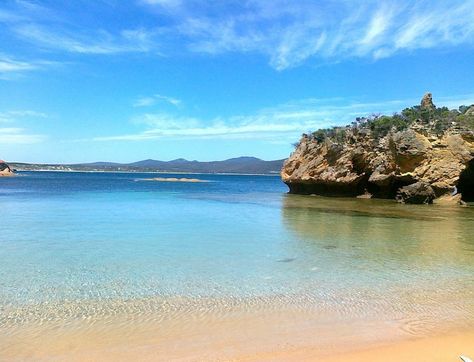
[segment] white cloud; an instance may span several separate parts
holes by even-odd
[[[302,113],[300,118],[296,114],[267,110],[252,116],[238,116],[225,119],[218,118],[208,121],[185,117],[178,117],[168,114],[146,114],[132,118],[133,123],[146,125],[147,129],[138,133],[121,135],[98,137],[94,138],[94,141],[135,141],[150,140],[162,138],[263,138],[275,138],[278,134],[293,133],[299,134],[303,130],[307,130],[308,127],[314,126],[314,122],[308,121],[312,114],[306,114]]]
[[[12,58],[0,55],[0,73],[22,72],[31,70],[38,69],[38,65],[33,63],[22,61],[16,60]]]
[[[62,31],[53,31],[47,28],[31,24],[16,27],[15,32],[24,39],[46,48],[62,50],[73,53],[92,54],[113,54],[129,52],[146,52],[150,50],[151,45],[150,34],[142,29],[124,30],[118,34],[114,35],[107,31],[103,30],[99,30],[92,34],[74,34]]]
[[[363,102],[354,100],[338,98],[329,98],[327,99],[305,99],[291,102],[274,107],[260,110],[254,114],[204,120],[190,117],[176,116],[165,113],[146,113],[132,118],[132,124],[146,126],[143,131],[136,133],[95,137],[92,141],[142,141],[166,138],[177,139],[230,139],[241,139],[256,138],[272,142],[295,140],[304,132],[337,125],[346,125],[359,116],[367,116],[374,113],[385,114],[391,114],[418,103],[420,99],[407,99],[378,102]],[[461,96],[434,99],[438,106],[445,106],[456,107],[462,104],[474,104],[474,94],[459,95]]]
[[[371,53],[373,57],[377,59],[381,57],[380,47],[388,46],[385,43],[388,35],[387,33],[393,25],[396,17],[401,15],[405,7],[399,4],[398,6],[388,6],[388,5],[379,7],[374,13],[367,27],[364,29],[365,33],[357,45],[359,54],[364,55]]]
[[[175,7],[171,14],[176,23],[176,30],[184,36],[191,51],[203,53],[216,54],[230,52],[257,52],[268,56],[273,67],[278,70],[286,69],[300,64],[311,59],[316,63],[341,60],[353,57],[362,57],[373,59],[387,57],[399,52],[422,48],[432,48],[456,46],[460,44],[474,45],[474,0],[435,1],[369,1],[354,3],[343,0],[335,1],[306,1],[292,2],[277,0],[270,2],[263,0],[252,0],[234,5],[219,12],[203,3],[190,1]],[[155,3],[161,7],[169,1],[158,1],[148,0],[148,5]]]
[[[0,143],[5,144],[26,144],[42,142],[46,137],[43,135],[37,134],[33,134],[20,127],[0,127]],[[0,124],[7,124],[9,125],[17,123],[23,119],[47,118],[47,114],[31,110],[12,110],[10,111],[0,112]]]
[[[0,79],[10,79],[17,75],[32,71],[38,70],[42,70],[46,69],[50,67],[59,65],[60,63],[54,61],[36,60],[28,60],[30,61],[16,59],[16,58],[0,53]]]
[[[92,25],[77,20],[81,18],[70,11],[75,8],[78,4],[64,4],[64,6],[48,7],[40,5],[36,2],[18,0],[4,6],[0,5],[0,24],[4,24],[4,29],[22,40],[34,45],[41,50],[53,50],[81,54],[99,54],[104,55],[124,53],[140,53],[152,51],[158,54],[157,45],[153,39],[161,30],[157,27],[153,29],[145,29],[139,25],[135,26],[114,28],[109,22],[96,21],[108,16],[121,17],[122,14],[115,14],[116,9],[110,3],[102,2],[88,4],[84,3],[79,11],[92,14],[97,18]],[[101,24],[112,29],[102,28],[96,24]],[[105,13],[93,13],[100,10]]]
[[[321,64],[340,61],[356,57],[375,60],[422,48],[447,48],[462,45],[471,48],[474,44],[474,0],[431,1],[417,0],[412,1],[370,0],[355,3],[347,0],[298,1],[278,0],[252,0],[237,2],[208,2],[196,0],[135,0],[142,17],[126,18],[128,29],[104,21],[103,29],[79,21],[65,12],[55,11],[27,1],[18,1],[8,9],[0,9],[0,22],[18,37],[40,48],[79,54],[94,54],[109,55],[127,53],[139,53],[168,54],[186,51],[213,55],[232,52],[260,54],[268,58],[269,64],[277,70],[283,70],[305,63]],[[104,12],[109,15],[114,11],[124,11],[121,7],[101,2],[86,10],[97,16]],[[0,68],[33,66],[28,64],[2,64]],[[98,15],[92,12],[100,10]]]
[[[141,3],[148,5],[158,5],[167,8],[173,8],[178,7],[182,5],[182,0],[141,0]]]
[[[307,99],[300,101],[281,105],[273,108],[263,109],[253,115],[235,116],[227,118],[217,118],[210,120],[203,120],[186,117],[179,117],[164,113],[155,114],[147,113],[133,118],[132,122],[136,124],[144,124],[147,128],[143,131],[135,134],[131,134],[96,137],[94,141],[133,141],[150,140],[162,138],[256,138],[272,140],[276,140],[286,135],[290,139],[296,138],[303,132],[335,124],[335,120],[344,123],[349,121],[357,115],[367,115],[374,109],[382,111],[398,109],[404,101],[398,101],[383,103],[352,103],[344,105],[340,105],[337,99],[320,100],[316,99]]]
[[[154,94],[154,95],[146,97],[141,97],[136,100],[133,104],[134,107],[143,107],[152,106],[156,104],[161,101],[161,102],[165,102],[174,106],[178,106],[181,104],[181,100],[171,97],[158,94]]]
[[[47,118],[47,115],[45,113],[29,110],[11,110],[13,111],[0,112],[0,122],[13,122],[17,120],[19,119],[17,118],[26,118],[24,117],[33,118]]]
[[[41,142],[46,138],[42,135],[25,133],[25,130],[21,128],[16,128],[11,127],[7,128],[0,128],[0,142],[3,144],[28,144]]]

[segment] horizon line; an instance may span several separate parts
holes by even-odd
[[[257,157],[253,156],[238,156],[224,159],[216,160],[203,161],[195,160],[189,160],[185,158],[178,158],[167,160],[153,159],[151,158],[128,162],[102,161],[78,162],[38,162],[16,161],[4,161],[8,164],[18,164],[41,165],[67,165],[71,166],[78,165],[87,165],[101,163],[120,165],[128,165],[139,162],[148,161],[167,162],[167,163],[175,161],[197,162],[201,163],[218,162],[223,162],[236,159],[246,158],[250,158],[265,162],[284,161],[287,157],[279,159],[275,159],[267,160]]]

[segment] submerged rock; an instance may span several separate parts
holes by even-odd
[[[327,133],[332,132],[329,136],[323,137],[316,133],[312,135],[303,135],[295,150],[285,162],[281,171],[282,180],[287,184],[291,193],[331,196],[349,196],[370,195],[375,198],[396,198],[398,194],[404,202],[418,201],[416,194],[430,203],[437,197],[455,192],[463,193],[463,201],[474,197],[474,130],[470,128],[463,128],[453,122],[442,124],[444,128],[440,131],[439,127],[440,121],[436,119],[419,119],[398,130],[394,126],[382,135],[376,133],[367,122],[356,126],[340,127],[321,131]],[[417,109],[426,108],[436,110],[430,94],[423,96],[421,106]],[[408,191],[415,192],[413,196],[408,196]],[[407,190],[403,187],[416,184]]]
[[[422,182],[417,182],[407,186],[402,187],[398,190],[396,198],[398,202],[402,203],[415,204],[432,204],[434,199],[437,197],[433,189],[429,184]]]

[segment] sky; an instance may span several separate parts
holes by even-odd
[[[192,0],[42,0],[0,0],[0,158],[16,162],[73,163],[100,161],[131,162],[147,158],[160,159],[219,160],[241,156],[253,156],[268,160],[286,158],[302,133],[324,127],[347,124],[356,117],[379,113],[390,114],[418,103],[425,92],[431,91],[436,105],[453,108],[474,103],[474,0],[429,1],[277,0],[204,1]]]

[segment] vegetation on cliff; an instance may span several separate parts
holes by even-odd
[[[407,108],[400,112],[392,115],[384,115],[374,114],[368,117],[359,117],[350,125],[342,127],[335,126],[330,128],[320,129],[306,136],[321,142],[328,138],[336,142],[344,142],[347,129],[358,130],[365,132],[370,131],[373,138],[378,139],[385,137],[390,131],[403,131],[416,124],[424,125],[425,128],[439,135],[443,134],[447,130],[453,128],[461,130],[467,130],[474,131],[474,104],[470,106],[463,105],[456,109],[450,109],[446,107],[437,107],[431,102],[424,105],[418,105]],[[431,99],[429,93],[426,98]]]

